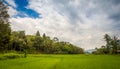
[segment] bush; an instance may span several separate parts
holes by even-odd
[[[0,60],[3,60],[8,59],[2,56],[0,56]]]
[[[21,56],[19,54],[13,53],[6,53],[8,54],[4,54],[3,57],[6,58],[10,59],[19,58]]]

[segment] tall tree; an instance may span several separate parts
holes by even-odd
[[[107,34],[105,34],[104,39],[105,37],[106,45],[107,46],[101,46],[101,48],[96,49],[97,51],[93,53],[102,54],[115,54],[119,53],[120,47],[119,41],[120,41],[117,36],[112,37]]]
[[[19,44],[22,44],[23,47],[24,57],[27,57],[27,37],[26,39],[25,31],[19,31],[19,38],[21,43]]]
[[[38,30],[36,33],[36,36],[40,36],[40,34]]]
[[[116,36],[114,36],[111,42],[111,45],[113,49],[112,48],[112,53],[115,54],[116,54],[119,46],[118,39]]]
[[[46,38],[46,34],[44,32],[43,37],[44,41]]]
[[[38,30],[36,33],[36,35],[33,41],[33,46],[35,49],[36,50],[39,52],[41,51],[42,43],[43,42],[41,36],[40,38],[40,34]]]
[[[105,33],[104,38],[106,42],[107,52],[110,53],[110,48],[111,44],[110,46],[111,42],[111,38],[107,33],[106,35]]]
[[[4,51],[7,50],[9,43],[11,30],[9,22],[9,15],[7,9],[8,11],[8,7],[3,3],[3,0],[0,0],[0,51]]]

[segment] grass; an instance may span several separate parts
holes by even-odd
[[[26,58],[18,58],[14,59],[0,60],[0,69],[120,69],[120,55],[28,55],[28,57]]]

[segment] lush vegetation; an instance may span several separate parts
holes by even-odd
[[[28,51],[26,52],[31,53],[40,53],[55,54],[77,54],[84,53],[82,48],[80,48],[68,42],[64,42],[62,41],[61,43],[57,37],[55,37],[52,39],[48,36],[45,35],[47,34],[43,34],[42,37],[39,32],[40,31],[37,31],[35,36],[33,35],[25,35],[25,32],[23,31],[14,31],[13,33],[12,31],[11,37],[10,44],[8,48],[10,50],[14,50],[20,52]]]
[[[18,52],[19,53],[24,53],[26,58],[28,52],[29,53],[40,53],[55,54],[77,54],[84,53],[83,49],[76,46],[68,42],[60,41],[59,40],[57,37],[55,37],[52,39],[44,33],[42,36],[40,34],[38,30],[35,35],[27,35],[26,36],[25,31],[12,31],[11,33],[10,23],[8,19],[9,19],[9,16],[7,12],[7,6],[0,0],[0,53],[5,53],[11,50],[14,50]]]
[[[107,33],[106,35],[105,33],[104,38],[106,42],[106,45],[105,46],[101,46],[101,48],[96,48],[96,51],[92,53],[97,54],[120,54],[120,41],[117,36],[110,37]]]
[[[21,55],[23,54],[11,53],[7,53],[0,55],[0,60],[13,59],[22,57],[25,57]]]
[[[10,35],[11,31],[10,25],[8,19],[9,19],[9,15],[7,13],[7,6],[2,3],[1,0],[0,1],[0,51],[6,51],[8,46],[9,46]]]
[[[119,59],[120,61],[120,55],[52,55],[48,54],[50,55],[46,54],[48,55],[28,55],[28,57],[26,58],[20,58],[8,60],[1,60],[0,63],[0,69],[118,69],[120,68],[119,63],[120,65]]]

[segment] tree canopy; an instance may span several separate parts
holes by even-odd
[[[7,49],[9,45],[10,36],[11,30],[9,22],[9,15],[7,11],[8,7],[4,4],[2,0],[0,0],[0,51],[2,51],[2,52],[7,50]]]

